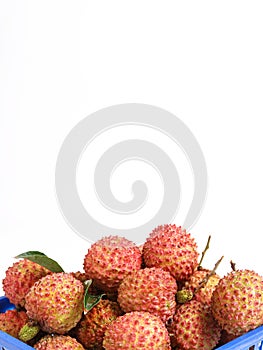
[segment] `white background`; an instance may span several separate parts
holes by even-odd
[[[262,274],[262,222],[263,174],[262,159],[263,139],[262,135],[263,95],[263,1],[153,1],[122,1],[99,1],[10,0],[0,2],[0,240],[0,279],[4,276],[5,271],[14,261],[13,256],[28,250],[39,250],[57,260],[67,271],[81,270],[84,257],[90,244],[79,236],[68,226],[60,212],[56,199],[54,180],[56,158],[61,145],[69,131],[82,119],[101,108],[120,103],[135,102],[156,105],[173,113],[189,127],[197,139],[206,158],[209,181],[208,194],[204,209],[198,221],[191,229],[201,252],[208,236],[212,234],[211,246],[204,264],[211,268],[222,254],[225,258],[218,272],[223,274],[230,270],[229,262],[232,258],[240,268],[251,268]]]

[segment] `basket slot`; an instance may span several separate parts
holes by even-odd
[[[263,341],[260,342],[256,345],[254,347],[255,350],[263,350]]]

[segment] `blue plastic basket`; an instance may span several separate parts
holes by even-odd
[[[263,326],[261,326],[256,329],[249,332],[237,338],[222,346],[216,349],[225,350],[255,350],[263,350]]]
[[[11,336],[4,332],[0,331],[0,349],[3,350],[30,350],[34,349],[26,344]],[[0,297],[0,311],[1,313],[7,311],[7,310],[11,310],[15,308],[13,304],[12,305],[6,297]]]
[[[257,350],[263,350],[263,326],[261,326],[256,329],[249,332],[222,346],[217,348],[216,350],[251,350],[249,349]],[[20,341],[9,335],[1,331],[0,332],[0,350],[32,350],[33,348]],[[14,305],[10,303],[6,297],[0,297],[0,312],[4,312],[10,309],[14,309]]]

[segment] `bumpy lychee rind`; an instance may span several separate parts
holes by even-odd
[[[212,303],[211,302],[212,294],[220,280],[220,276],[216,274],[211,275],[208,279],[206,283],[199,289],[200,285],[204,280],[210,273],[211,271],[207,269],[202,269],[200,270],[195,270],[188,280],[185,284],[183,289],[191,291],[194,295],[194,298],[199,301],[208,304]]]
[[[178,281],[183,281],[187,280],[196,268],[198,264],[198,256],[197,245],[193,237],[184,229],[171,224],[167,225],[159,226],[152,231],[143,246],[143,258],[144,262],[147,267],[160,267],[167,271],[169,271],[174,278]]]
[[[25,299],[26,300],[25,307],[30,318],[37,321],[43,331],[50,333],[64,334],[74,327],[75,327],[81,318],[84,307],[83,303],[84,291],[83,283],[72,276],[72,274],[61,272],[63,273],[54,273],[44,277],[32,286]]]
[[[215,318],[224,330],[231,334],[238,336],[263,324],[263,278],[255,272],[250,270],[239,270],[230,272],[220,280],[212,296],[212,311]]]
[[[37,342],[34,346],[35,349],[40,350],[84,350],[83,346],[75,339],[67,335],[56,335],[52,336],[50,335],[46,335]]]
[[[16,338],[17,338],[21,328],[26,325],[26,324],[29,320],[27,315],[25,311],[19,311],[15,309],[11,310],[8,310],[4,313],[0,313],[0,330],[7,333],[12,336]]]
[[[123,279],[118,290],[118,301],[121,307],[124,312],[139,311],[147,311],[161,318],[163,322],[167,321],[174,314],[176,307],[175,295],[177,291],[177,285],[175,280],[170,273],[160,268],[145,268],[132,273]]]
[[[109,325],[105,333],[103,344],[105,350],[117,350],[121,349],[126,350],[136,349],[141,350],[171,350],[169,335],[164,323],[163,323],[159,317],[147,312],[131,312],[119,317]]]
[[[124,237],[114,236],[107,236],[92,244],[85,257],[84,262],[84,269],[89,278],[93,280],[94,285],[100,289],[105,291],[112,292],[116,291],[120,283],[128,274],[141,268],[142,260],[140,249],[135,244]]]
[[[109,300],[100,299],[100,302],[84,315],[81,320],[73,331],[73,333],[77,340],[87,349],[97,349],[95,350],[103,349],[102,345],[104,334],[109,324],[119,316],[123,314],[123,313],[118,304]]]
[[[25,301],[25,296],[34,283],[51,272],[47,269],[27,259],[16,261],[13,265],[8,268],[5,274],[5,278],[3,280],[3,288],[5,295],[9,300],[12,303],[18,307],[24,307]]]
[[[212,316],[211,307],[196,300],[193,300],[181,305],[177,310],[173,318],[172,323],[169,324],[169,333],[172,335],[173,341],[181,350],[210,350],[214,348],[219,341],[221,333],[221,328]]]

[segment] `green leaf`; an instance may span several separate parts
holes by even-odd
[[[46,268],[51,271],[56,273],[60,272],[64,272],[64,271],[60,265],[57,262],[50,258],[45,255],[44,253],[36,251],[30,251],[23,253],[16,256],[15,258],[19,259],[20,258],[27,259],[40,265]]]
[[[89,288],[92,282],[92,280],[88,280],[84,283],[85,285],[84,303],[84,308],[86,311],[90,311],[94,306],[98,304],[101,299],[105,294],[95,295],[93,295],[89,294]]]

